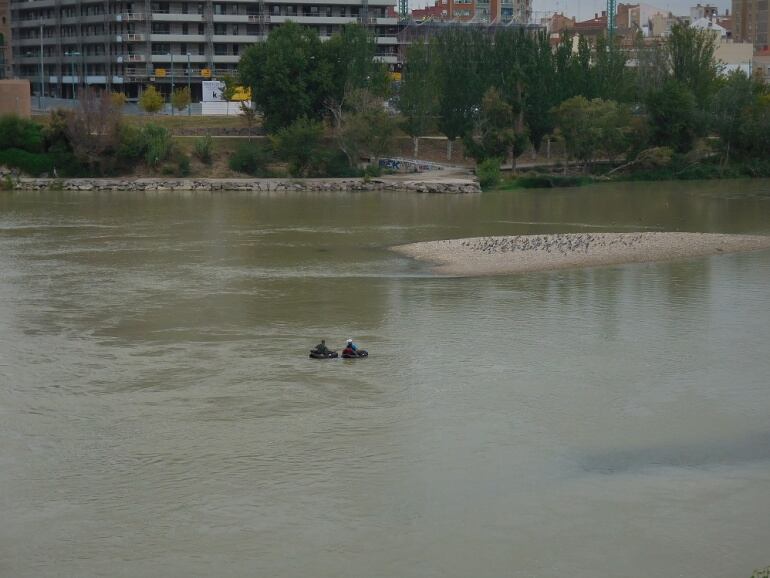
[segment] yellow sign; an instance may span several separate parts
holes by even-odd
[[[200,75],[205,78],[210,78],[211,76],[211,70],[207,68],[204,68],[200,70]]]
[[[154,75],[158,77],[165,77],[166,75],[166,69],[162,68],[155,68],[154,71]]]
[[[252,96],[250,87],[236,86],[232,99],[232,101],[250,101]]]

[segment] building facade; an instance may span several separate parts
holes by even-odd
[[[412,11],[411,15],[413,20],[417,21],[432,20],[466,22],[476,22],[502,24],[513,23],[525,24],[529,23],[532,13],[532,0],[434,0],[434,5]]]
[[[10,14],[10,0],[0,0],[0,80],[10,78],[11,74],[11,51],[10,47],[11,37]]]
[[[398,20],[393,11],[395,0],[250,0],[163,1],[151,0],[10,0],[14,76],[31,81],[36,93],[41,85],[45,96],[70,97],[84,87],[98,87],[123,93],[135,99],[150,82],[166,94],[172,87],[190,84],[194,101],[200,97],[201,82],[234,73],[241,55],[249,45],[264,40],[272,29],[289,20],[315,29],[324,40],[348,23],[359,23],[367,26],[375,37],[378,60],[396,65]]]
[[[754,44],[756,50],[764,50],[768,48],[769,41],[768,32],[770,28],[770,13],[767,0],[732,0],[732,14],[733,22],[732,37],[738,42],[750,42]]]

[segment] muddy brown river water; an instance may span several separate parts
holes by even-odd
[[[770,561],[770,251],[689,260],[481,278],[438,279],[427,267],[388,251],[390,245],[445,238],[566,232],[669,231],[770,234],[770,181],[613,185],[577,189],[457,196],[405,193],[203,194],[0,193],[0,577],[274,576],[296,578],[702,577],[747,576]],[[310,361],[306,351],[322,338],[338,348],[349,335],[372,354],[366,361]]]

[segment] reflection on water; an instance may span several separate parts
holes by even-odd
[[[770,182],[622,185],[462,197],[389,193],[355,194],[5,194],[0,202],[0,576],[272,576],[431,577],[744,575],[770,563],[769,434],[770,253],[762,252],[688,261],[477,279],[443,279],[387,250],[390,245],[449,237],[603,230],[668,230],[770,234]],[[338,348],[349,335],[373,353],[367,360],[310,361],[306,351],[322,337]]]

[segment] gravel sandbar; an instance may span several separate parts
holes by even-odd
[[[480,237],[422,242],[396,246],[392,250],[409,257],[436,264],[434,272],[447,275],[462,276],[494,275],[569,268],[604,266],[631,263],[678,260],[734,252],[770,249],[770,236],[666,232],[636,232],[632,233],[589,233]]]

